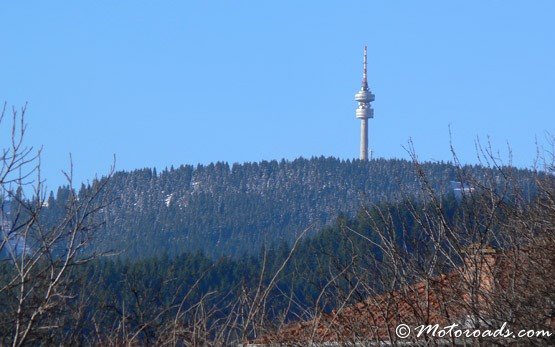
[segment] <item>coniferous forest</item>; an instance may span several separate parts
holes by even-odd
[[[182,253],[200,251],[211,259],[223,256],[239,257],[258,253],[262,245],[289,244],[308,227],[308,234],[314,234],[341,215],[354,217],[361,207],[408,198],[420,198],[422,185],[411,161],[396,159],[377,159],[369,162],[320,157],[316,158],[237,164],[219,163],[166,169],[159,172],[155,169],[142,169],[130,172],[116,172],[108,179],[102,198],[109,202],[109,207],[97,213],[103,224],[95,233],[95,242],[90,245],[89,251],[115,251],[124,258],[135,259],[165,255],[174,256]],[[421,163],[421,168],[429,179],[433,189],[442,195],[453,191],[452,182],[459,181],[460,171],[451,163],[429,163]],[[62,187],[48,197],[44,213],[54,220],[63,214],[70,193],[68,187]],[[513,175],[526,186],[532,186],[534,176],[530,170],[514,170]],[[481,166],[468,166],[463,169],[477,177],[501,174]],[[92,187],[83,185],[75,194],[85,196]]]

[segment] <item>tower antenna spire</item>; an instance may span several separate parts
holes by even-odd
[[[365,44],[364,49],[363,68],[363,76],[362,83],[363,87],[364,87],[368,88],[367,77],[367,47]]]
[[[363,76],[361,89],[355,95],[355,100],[359,103],[355,113],[357,119],[361,119],[361,128],[360,151],[360,159],[365,161],[368,160],[368,119],[373,117],[373,110],[370,103],[376,98],[374,96],[368,88],[367,73],[367,45],[364,46],[363,65]]]

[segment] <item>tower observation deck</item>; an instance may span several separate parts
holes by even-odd
[[[360,160],[368,160],[368,119],[373,117],[373,110],[370,103],[375,100],[375,96],[371,92],[368,87],[367,76],[367,46],[364,47],[363,70],[363,75],[361,88],[355,95],[355,101],[359,102],[355,114],[356,118],[361,120],[361,128],[360,151]]]

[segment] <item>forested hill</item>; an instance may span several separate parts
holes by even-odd
[[[100,214],[107,224],[97,232],[93,245],[95,250],[121,250],[126,257],[138,258],[163,254],[173,255],[188,251],[202,250],[209,256],[240,255],[259,251],[261,244],[289,242],[304,229],[311,225],[317,230],[340,214],[353,215],[364,205],[389,200],[397,196],[419,191],[413,163],[408,161],[378,159],[367,162],[320,157],[316,158],[237,164],[220,163],[194,166],[187,165],[158,172],[154,169],[142,169],[129,172],[116,172],[110,180],[106,194],[113,203]],[[457,180],[457,170],[453,165],[446,163],[425,163],[421,164],[433,186],[441,191],[448,191],[452,180]],[[50,197],[47,210],[51,216],[61,213],[69,188],[60,188],[55,196]],[[487,173],[487,169],[479,167],[467,167],[479,176]],[[530,177],[529,171],[519,170],[516,174],[523,179]]]

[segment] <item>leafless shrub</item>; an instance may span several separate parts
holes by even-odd
[[[24,145],[26,129],[25,120],[25,107],[19,112],[12,110],[10,138],[9,144],[0,154],[0,187],[2,203],[2,237],[0,244],[2,275],[0,294],[3,304],[0,310],[0,344],[17,346],[38,342],[53,343],[51,331],[62,331],[68,323],[68,317],[78,318],[80,306],[74,303],[77,293],[73,291],[70,274],[76,266],[83,265],[98,255],[86,254],[83,250],[92,237],[99,222],[95,218],[95,214],[105,205],[100,194],[106,182],[94,182],[86,195],[77,196],[75,190],[71,189],[62,214],[56,221],[44,222],[42,211],[46,205],[45,194],[45,187],[40,175],[40,152]],[[72,170],[65,174],[69,188],[73,186]],[[5,104],[0,119],[4,125],[7,112]]]

